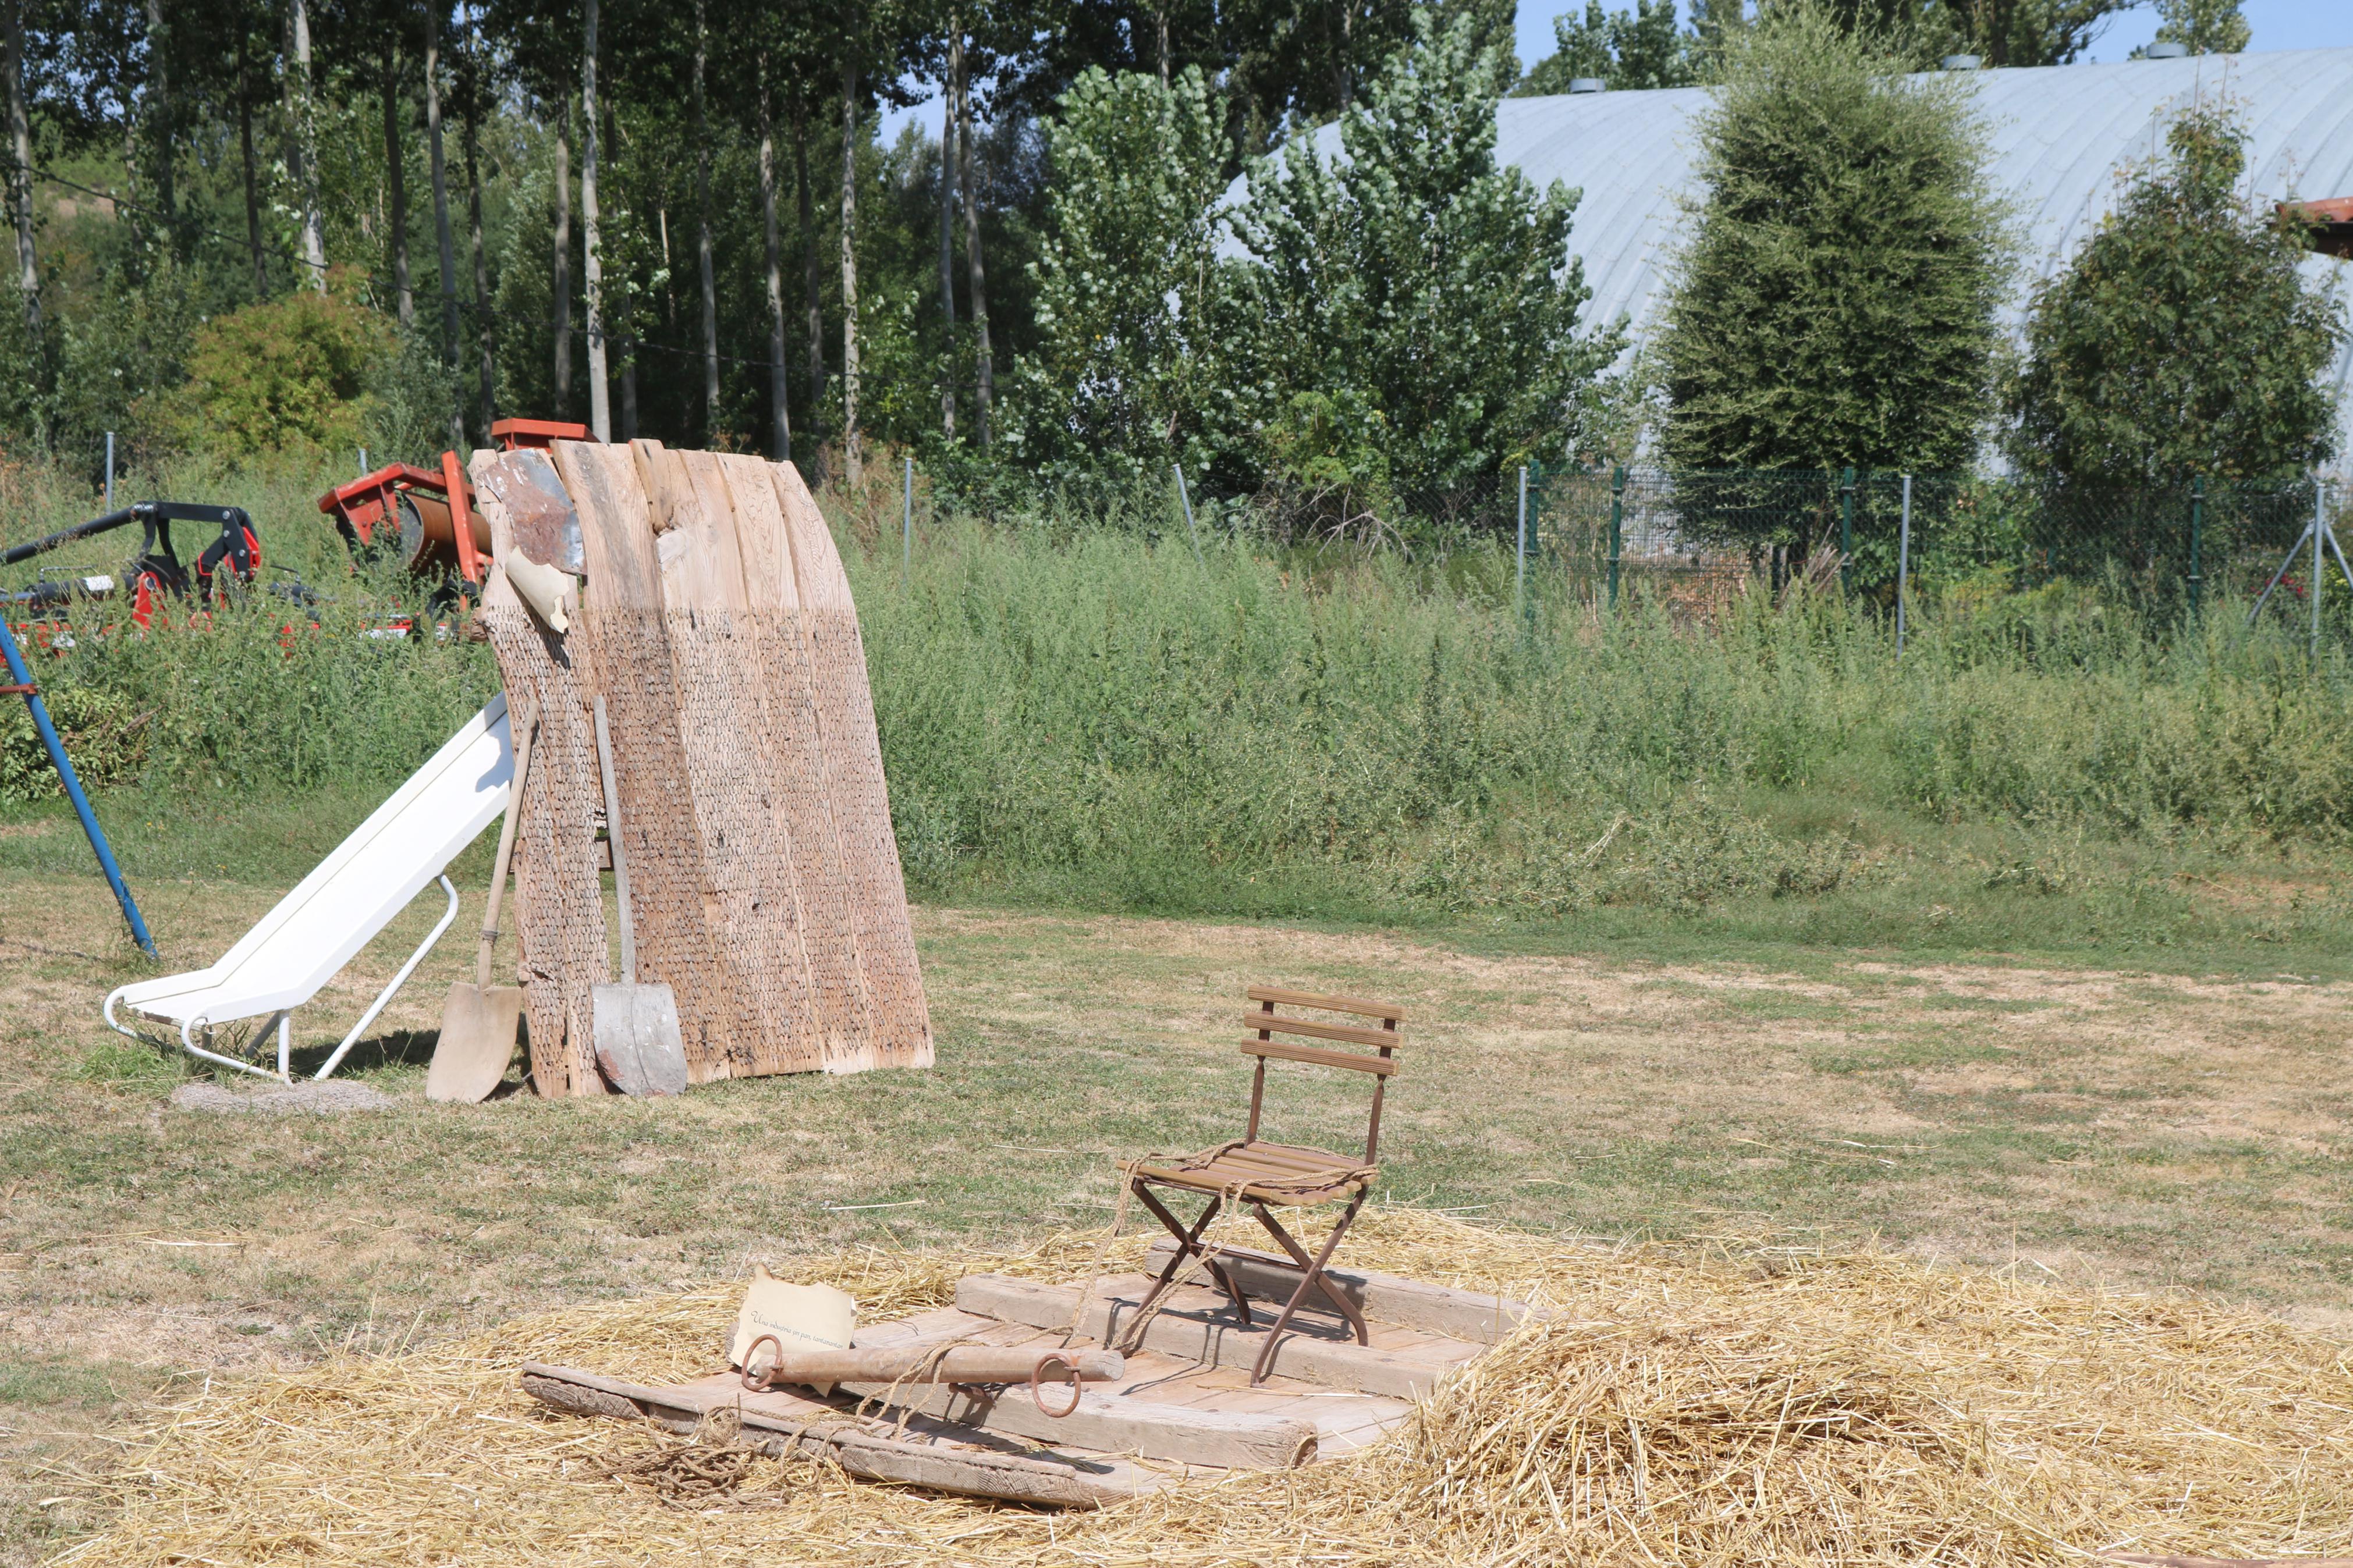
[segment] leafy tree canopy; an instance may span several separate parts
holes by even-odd
[[[1605,14],[1600,0],[1588,0],[1583,16],[1568,12],[1554,18],[1556,52],[1535,65],[1513,90],[1515,97],[1566,93],[1575,79],[1599,79],[1610,89],[1662,89],[1693,85],[1699,75],[1695,47],[1701,41],[1697,33],[1678,30],[1674,0],[1637,0],[1635,10]]]
[[[1733,43],[1714,103],[1699,119],[1701,195],[1671,280],[1657,350],[1667,407],[1662,447],[1670,460],[1683,467],[1961,467],[1972,458],[1993,407],[1996,310],[2008,271],[2004,212],[1986,182],[1986,127],[1969,101],[1968,78],[1906,79],[1901,60],[1820,8],[1793,8]]]
[[[2196,473],[2229,482],[2280,480],[2332,455],[2336,397],[2322,377],[2346,335],[2344,315],[2334,291],[2302,276],[2305,237],[2295,223],[2253,205],[2241,187],[2246,132],[2228,107],[2207,102],[2182,113],[2168,129],[2167,157],[2137,174],[2116,210],[2084,244],[2067,268],[2037,288],[2026,325],[2026,364],[2010,391],[2012,453],[2021,468],[2062,480],[2137,487],[2179,482]]]
[[[1258,166],[1232,226],[1250,259],[1236,263],[1236,322],[1248,330],[1253,371],[1237,385],[1248,428],[1236,432],[1236,457],[1278,480],[1317,486],[1317,474],[1352,474],[1372,489],[1452,485],[1558,448],[1582,396],[1620,348],[1616,333],[1578,334],[1577,314],[1590,295],[1567,247],[1577,195],[1557,182],[1543,193],[1494,158],[1495,109],[1512,68],[1507,54],[1479,43],[1467,17],[1446,24],[1422,12],[1411,44],[1394,58],[1340,122],[1341,155],[1326,160],[1304,136]]]
[[[1202,461],[1204,416],[1212,401],[1216,342],[1209,305],[1219,284],[1215,206],[1224,186],[1221,110],[1198,68],[1187,68],[1165,88],[1155,76],[1088,70],[1060,101],[1061,120],[1048,134],[1054,182],[1049,205],[1050,241],[1033,268],[1039,346],[1017,365],[1008,453],[1039,464],[1048,480],[1109,473],[1131,482],[1148,472],[1165,479],[1171,461]]]
[[[2251,28],[2241,11],[2241,0],[2157,0],[2162,20],[2156,35],[2157,41],[2185,44],[2193,54],[2244,52],[2251,39]]]

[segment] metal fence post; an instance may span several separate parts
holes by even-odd
[[[1197,559],[1197,564],[1207,570],[1189,500],[1189,493],[1180,464],[1172,464],[1172,471],[1176,478],[1192,550]]]
[[[1520,615],[1520,621],[1527,621],[1527,463],[1520,463],[1520,559],[1518,563],[1518,576],[1513,579],[1513,605]]]
[[[2323,537],[2326,531],[2325,511],[2327,485],[2316,474],[2316,509],[2313,528],[2310,633],[2310,657],[2316,669],[2319,658],[2322,619],[2322,596],[2324,566]]]
[[[116,433],[109,430],[106,434],[106,447],[104,486],[104,510],[111,513],[114,509],[116,455]]]
[[[1852,587],[1852,531],[1856,482],[1856,470],[1852,465],[1843,468],[1841,479],[1841,502],[1840,580],[1842,591]]]
[[[911,585],[912,565],[912,488],[913,471],[912,456],[905,457],[902,473],[902,584]]]
[[[1902,477],[1902,506],[1899,536],[1899,560],[1896,589],[1897,631],[1896,651],[1900,662],[1905,651],[1907,630],[1908,548],[1912,502],[1913,477],[1907,473]]]
[[[1609,606],[1614,610],[1619,600],[1622,531],[1623,498],[1626,483],[1626,468],[1621,464],[1614,468],[1609,547],[1608,586]]]
[[[2190,506],[2188,584],[2189,602],[2193,620],[2200,611],[2201,588],[2200,562],[2203,504],[2205,494],[2203,475],[2193,476]]]

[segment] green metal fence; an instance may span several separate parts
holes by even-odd
[[[1610,603],[1631,593],[1693,608],[1759,585],[1778,591],[1799,578],[1894,604],[1899,575],[1913,594],[1979,576],[2023,588],[2062,580],[2103,587],[2148,609],[2195,608],[2213,598],[2259,593],[2314,518],[2316,501],[2333,515],[2339,498],[2309,480],[2277,489],[2189,484],[2142,490],[2064,488],[1971,473],[1618,469],[1530,469],[1528,541],[1534,558],[1567,573],[1587,597]],[[2291,563],[2280,590],[2299,600],[2309,589],[2310,565]]]

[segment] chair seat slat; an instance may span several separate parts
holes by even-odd
[[[1400,1043],[1400,1036],[1395,1031],[1297,1019],[1278,1014],[1246,1013],[1240,1016],[1247,1028],[1366,1046],[1394,1047]]]

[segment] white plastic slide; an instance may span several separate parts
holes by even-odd
[[[446,866],[507,808],[513,763],[505,699],[501,692],[490,702],[221,959],[206,970],[121,986],[107,997],[103,1010],[109,1026],[137,1039],[149,1037],[115,1018],[118,1003],[127,1013],[178,1029],[179,1044],[198,1058],[259,1076],[290,1080],[290,1011],[309,1001],[436,878],[449,900],[447,912],[315,1075],[328,1077],[453,921],[459,907]],[[209,1030],[259,1018],[248,1040],[276,1028],[280,1041],[276,1074],[207,1047]]]

